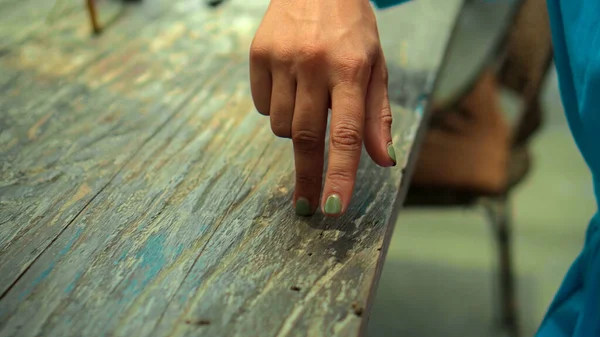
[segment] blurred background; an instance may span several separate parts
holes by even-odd
[[[391,336],[460,336],[464,337],[501,336],[498,327],[497,250],[483,209],[455,209],[421,210],[404,209],[400,214],[388,253],[370,319],[368,337]],[[586,227],[596,209],[590,174],[573,141],[565,119],[559,97],[556,74],[552,71],[544,87],[543,102],[547,118],[542,129],[531,143],[535,163],[530,174],[520,186],[516,187],[513,198],[514,224],[514,253],[518,299],[521,307],[520,316],[524,336],[533,336],[566,272],[582,246]]]
[[[438,82],[434,102],[453,100],[467,111],[466,125],[481,116],[483,125],[472,128],[498,130],[498,124],[486,123],[497,109],[510,130],[516,128],[530,89],[539,92],[528,96],[537,102],[541,116],[520,146],[493,145],[489,149],[510,152],[518,147],[526,149],[528,156],[526,173],[520,175],[517,181],[507,187],[506,197],[510,202],[509,217],[512,221],[511,259],[516,292],[517,316],[521,337],[534,335],[569,266],[581,249],[587,224],[596,210],[590,174],[572,139],[561,104],[556,73],[553,64],[545,68],[542,50],[548,46],[534,45],[549,36],[547,19],[538,14],[545,13],[544,1],[529,0],[501,2],[467,1],[450,47],[446,68]],[[501,329],[502,297],[499,273],[499,244],[483,206],[477,203],[453,202],[449,207],[403,208],[400,212],[375,299],[368,328],[368,337],[393,336],[468,337],[515,335]],[[449,183],[419,176],[431,163],[419,161],[415,174],[421,179],[409,188],[409,200],[416,187],[434,195],[441,185],[460,190],[466,182],[449,179]],[[528,74],[541,79],[537,89],[527,83],[516,91],[503,88],[506,64],[518,73]],[[484,68],[491,65],[498,85],[493,94],[474,95]],[[379,14],[383,41],[393,30],[393,12]],[[456,112],[449,106],[433,112],[432,128],[428,132],[426,139],[436,130],[436,118],[444,119]],[[455,121],[449,137],[464,134],[476,144],[480,141]],[[485,154],[473,159],[472,166],[477,167],[488,160]],[[438,145],[426,142],[421,155],[426,156]],[[439,162],[442,171],[456,169],[453,163]],[[527,29],[519,28],[519,21],[530,21]],[[487,194],[483,191],[474,192],[470,192],[478,199]],[[492,195],[496,184],[483,185]],[[391,89],[393,93],[393,64],[390,73]],[[514,156],[509,156],[508,166],[514,165]],[[499,101],[498,109],[493,106],[496,94]],[[514,132],[509,141],[515,142]],[[507,62],[512,57],[518,61]]]

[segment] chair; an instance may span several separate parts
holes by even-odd
[[[524,0],[519,3],[511,17],[511,24],[503,35],[494,53],[494,60],[498,62],[496,75],[501,85],[517,94],[523,103],[518,121],[512,130],[511,139],[512,148],[506,172],[508,182],[505,189],[499,194],[486,194],[481,192],[456,188],[433,188],[410,186],[404,207],[483,207],[492,226],[494,236],[498,249],[499,266],[498,267],[501,301],[500,309],[502,326],[513,336],[519,336],[518,305],[515,289],[513,262],[511,253],[512,229],[511,194],[515,186],[522,182],[529,172],[531,164],[531,160],[528,150],[528,142],[542,124],[542,114],[540,100],[542,86],[552,61],[552,48],[545,0]],[[451,111],[471,89],[473,85],[467,85],[467,89],[452,102],[448,103],[441,112],[432,117],[431,123],[435,124],[437,120],[443,119],[443,111]],[[471,0],[466,6],[475,3]]]

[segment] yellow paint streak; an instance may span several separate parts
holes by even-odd
[[[140,84],[145,82],[151,77],[151,73],[148,71],[147,71],[136,79],[134,83],[136,84]]]
[[[198,32],[194,31],[190,31],[188,34],[189,37],[194,40],[198,40],[203,36]]]
[[[36,137],[41,126],[45,124],[51,116],[53,112],[50,112],[44,116],[33,125],[28,131],[28,139],[33,141]]]
[[[179,22],[175,24],[168,30],[163,34],[155,38],[152,43],[150,48],[152,52],[156,52],[169,47],[173,44],[173,42],[183,36],[187,30],[185,24]]]
[[[84,184],[80,186],[71,199],[66,202],[54,216],[52,220],[50,221],[48,226],[50,227],[54,226],[60,217],[60,215],[64,213],[64,211],[73,205],[77,202],[82,199],[88,194],[91,192],[91,188],[85,183]]]
[[[92,191],[88,184],[84,183],[79,188],[75,194],[63,207],[63,209],[65,209],[71,206],[83,198]]]
[[[7,151],[13,147],[18,143],[18,140],[16,138],[12,138],[8,143],[3,146],[0,147],[1,150],[2,148],[2,151]]]
[[[82,52],[75,54],[70,54],[58,48],[39,43],[34,41],[21,47],[17,54],[16,67],[22,69],[33,69],[42,74],[54,77],[64,76],[80,68],[84,63],[88,61],[90,56],[86,53]]]

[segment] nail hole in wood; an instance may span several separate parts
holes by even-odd
[[[207,3],[208,6],[211,7],[217,7],[223,3],[225,1],[223,0],[208,0]]]
[[[203,319],[199,320],[191,320],[189,319],[184,322],[187,324],[196,325],[201,326],[210,325],[210,321],[208,320]]]
[[[310,252],[309,251],[308,256],[312,256],[313,254],[314,253]]]
[[[353,302],[352,304],[352,308],[354,313],[357,317],[361,317],[363,313],[363,309],[357,302]]]
[[[297,286],[293,286],[289,288],[291,289],[289,290],[295,291],[297,292],[301,290],[302,289]]]

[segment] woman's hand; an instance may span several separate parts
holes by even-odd
[[[318,208],[324,162],[324,150],[328,108],[332,108],[329,149],[329,161],[325,182],[323,199],[320,203],[325,214],[329,216],[338,216],[346,211],[353,191],[363,142],[371,158],[381,166],[395,166],[395,156],[391,141],[391,127],[392,119],[388,99],[386,66],[378,34],[376,18],[368,0],[272,0],[256,34],[250,50],[250,74],[253,100],[258,111],[270,117],[271,127],[276,136],[292,139],[295,153],[296,185],[294,201],[298,215],[310,215]]]

